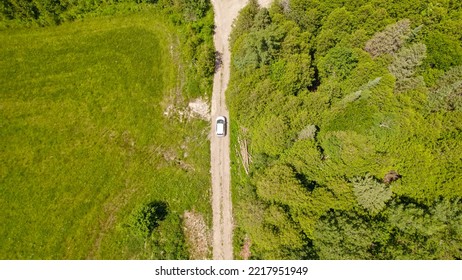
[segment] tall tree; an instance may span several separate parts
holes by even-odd
[[[371,176],[367,175],[366,177],[362,178],[358,177],[353,180],[354,189],[354,193],[359,204],[367,210],[372,214],[376,214],[386,207],[385,203],[391,199],[392,193],[391,189],[383,184],[378,182]]]

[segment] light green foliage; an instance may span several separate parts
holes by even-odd
[[[256,187],[257,195],[267,201],[295,207],[300,206],[308,200],[308,193],[303,187],[300,181],[296,177],[296,175],[292,169],[285,165],[274,165],[266,170],[264,174],[261,178],[257,178]]]
[[[300,139],[301,140],[296,141],[292,147],[284,154],[281,160],[292,164],[297,171],[305,175],[315,181],[318,180],[317,175],[321,168],[322,164],[322,154],[320,150],[315,141],[308,139],[304,140]]]
[[[279,258],[283,256],[281,251],[279,254],[278,251],[285,250],[290,251],[294,251],[302,249],[304,245],[304,242],[301,234],[301,230],[295,226],[288,216],[286,212],[282,207],[274,205],[270,205],[266,210],[265,208],[263,227],[268,232],[264,235],[267,237],[266,242],[270,244],[267,245],[273,246],[274,250],[269,250],[270,252]]]
[[[353,183],[354,189],[354,193],[359,204],[366,209],[372,214],[376,214],[385,208],[385,203],[391,199],[392,193],[391,189],[383,184],[378,182],[371,176],[367,175],[366,177],[362,178],[360,177],[354,178]]]
[[[271,156],[276,156],[282,153],[283,150],[288,146],[288,142],[285,136],[288,130],[288,126],[282,118],[273,115],[261,120],[259,125],[259,129],[256,130],[252,136],[253,140],[251,144],[251,148],[253,152],[258,153],[265,153]]]
[[[375,7],[371,4],[367,3],[366,4],[358,8],[352,19],[355,23],[354,25],[362,28],[369,38],[373,34],[381,30],[383,26],[387,25],[391,19],[386,8],[380,7]],[[364,43],[368,40],[369,39],[365,39]],[[376,41],[379,38],[375,38]],[[363,44],[361,47],[365,46]]]
[[[0,101],[2,109],[0,115],[1,166],[0,177],[0,259],[117,259],[188,258],[178,214],[193,208],[210,216],[208,204],[209,150],[203,141],[208,124],[197,120],[186,123],[166,119],[163,114],[165,101],[180,83],[201,82],[197,76],[187,76],[186,67],[193,58],[177,54],[185,49],[181,37],[186,27],[170,24],[163,13],[153,8],[136,14],[91,18],[58,26],[26,29],[8,29],[0,31]],[[147,201],[165,201],[170,213],[161,223],[139,222],[140,235],[134,235],[125,225],[130,223],[132,212]],[[180,160],[195,170],[182,168],[174,160]]]
[[[296,94],[301,91],[308,89],[308,87],[312,85],[313,75],[314,77],[314,71],[311,65],[311,57],[307,54],[294,54],[289,56],[284,60],[280,61],[279,65],[284,65],[274,73],[275,79],[277,81],[277,85],[279,89],[288,94]],[[273,64],[274,66],[279,64]]]
[[[344,176],[351,177],[363,174],[369,170],[375,170],[376,166],[377,166],[373,159],[377,157],[374,152],[374,147],[368,138],[353,131],[334,131],[326,134],[321,140],[321,145],[324,151],[325,164],[329,165],[330,173],[339,176]]]

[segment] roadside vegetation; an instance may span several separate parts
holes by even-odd
[[[196,248],[184,233],[186,216],[191,212],[200,223],[200,234],[204,234],[205,223],[211,224],[209,164],[210,153],[208,144],[209,122],[193,117],[187,103],[196,98],[209,99],[211,92],[211,84],[215,61],[212,38],[213,14],[208,1],[54,1],[33,1],[7,0],[0,3],[1,22],[0,39],[0,140],[0,259],[188,259],[199,250],[201,258],[208,257],[209,248]]]
[[[227,94],[234,134],[238,134],[232,139],[233,193],[236,222],[235,247],[243,258],[266,259],[462,259],[462,78],[462,5],[460,1],[417,0],[413,1],[345,1],[289,0],[275,1],[269,9],[261,8],[252,0],[241,12],[231,35],[232,63],[231,79]]]

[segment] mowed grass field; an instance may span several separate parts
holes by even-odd
[[[208,123],[199,120],[181,123],[167,119],[164,114],[166,96],[174,93],[180,84],[179,79],[191,79],[195,77],[181,77],[178,56],[174,54],[178,49],[175,30],[154,13],[148,11],[137,15],[104,17],[44,28],[0,31],[0,259],[120,259],[187,258],[181,227],[181,215],[187,210],[193,209],[205,215],[209,222],[209,146],[207,136]],[[162,201],[168,204],[168,215],[148,240],[132,235],[126,225],[132,212],[140,206],[151,201]]]

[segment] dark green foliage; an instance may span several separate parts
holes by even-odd
[[[460,209],[460,203],[450,204],[462,196],[462,113],[461,72],[462,8],[457,1],[436,2],[423,0],[410,1],[293,0],[275,2],[267,12],[253,2],[236,22],[232,40],[232,70],[228,96],[231,117],[241,137],[248,139],[251,160],[249,175],[242,173],[233,183],[238,190],[254,194],[244,199],[249,206],[257,202],[262,212],[254,221],[250,215],[238,215],[242,220],[236,219],[241,231],[250,233],[255,257],[353,259],[409,259],[460,258],[460,237],[452,225],[442,225],[437,209]],[[436,241],[429,232],[417,232],[402,225],[412,216],[416,217],[416,227],[430,229],[433,221],[438,228],[434,231],[444,246],[435,248]],[[288,248],[284,235],[298,245]],[[457,221],[460,214],[447,214]],[[253,207],[235,210],[239,214]],[[271,229],[271,238],[264,231]],[[310,253],[302,254],[300,248]]]
[[[370,223],[368,218],[358,215],[353,212],[342,212],[330,211],[317,222],[315,234],[314,245],[318,250],[318,254],[321,259],[345,259],[347,260],[360,259],[364,260],[376,258],[376,251],[380,245],[379,241],[386,238],[386,230],[382,223]]]
[[[142,206],[133,212],[127,225],[131,230],[133,234],[141,236],[146,238],[150,236],[156,227],[158,227],[160,222],[165,219],[169,212],[167,203],[160,201],[153,201]]]
[[[174,2],[177,7],[178,10],[183,10],[185,14],[187,20],[194,21],[204,17],[209,9],[211,8],[209,0],[176,0]]]
[[[254,19],[258,12],[259,14],[259,6],[257,0],[250,0],[248,4],[240,11],[240,17],[236,18],[233,24],[234,27],[230,35],[230,42],[232,46],[235,43],[236,39],[251,29],[254,24]]]
[[[395,259],[460,259],[462,256],[462,228],[460,227],[462,220],[462,205],[458,199],[451,201],[447,199],[434,203],[430,208],[423,205],[418,205],[412,202],[406,203],[402,201],[392,204],[387,212],[389,226],[393,228],[391,238],[387,247],[385,247],[386,256]]]
[[[0,19],[21,21],[36,24],[43,26],[48,25],[59,24],[66,21],[71,21],[84,16],[88,13],[100,13],[105,14],[119,12],[113,7],[118,6],[130,11],[143,9],[147,5],[158,4],[160,8],[172,10],[176,13],[181,15],[180,20],[195,21],[204,17],[211,8],[209,0],[94,0],[90,1],[76,0],[2,0],[0,8],[1,17]]]
[[[256,30],[260,30],[264,29],[270,25],[271,23],[271,18],[269,12],[266,8],[261,8],[263,9],[259,9],[258,13],[255,16],[255,18],[253,22],[252,28]]]
[[[324,57],[319,60],[318,64],[319,78],[327,78],[331,77],[335,79],[345,79],[357,65],[358,59],[357,55],[350,49],[345,48],[341,47],[337,47],[330,50]]]
[[[323,259],[460,259],[462,255],[462,230],[460,226],[462,219],[462,206],[458,199],[452,201],[447,199],[438,201],[429,206],[414,203],[405,197],[394,201],[382,216],[371,217],[358,212],[331,211],[322,217],[316,225],[315,238],[314,244],[318,251],[319,257]]]
[[[98,8],[102,10],[108,8],[108,6],[116,4],[128,5],[132,8],[134,8],[136,4],[145,3],[151,4],[158,1],[148,0],[105,0],[83,1],[61,0],[3,0],[2,2],[4,7],[0,10],[4,19],[33,23],[43,26],[48,25],[59,24],[65,21],[73,20],[80,17],[84,14],[98,9]]]
[[[251,71],[263,66],[268,65],[276,59],[278,51],[280,50],[283,39],[285,35],[284,31],[273,25],[265,29],[251,32],[246,36],[248,36],[242,45],[236,44],[236,53],[240,54],[232,61],[236,68],[242,71]]]

